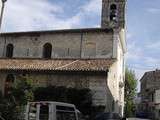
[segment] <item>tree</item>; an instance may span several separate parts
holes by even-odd
[[[0,98],[0,119],[5,120],[12,120],[10,119],[15,120],[19,120],[16,118],[18,118],[16,113],[17,113],[16,105],[15,104],[12,100],[10,96],[4,97],[1,93]]]
[[[20,120],[24,119],[24,113],[23,115],[25,106],[26,105],[28,101],[32,101],[34,99],[33,95],[34,87],[32,83],[32,81],[27,75],[26,77],[22,76],[18,76],[16,81],[12,87],[9,93],[10,94],[8,94],[4,96],[0,95],[0,116],[6,120]]]
[[[14,98],[17,105],[18,104],[20,106],[26,105],[28,101],[33,101],[34,99],[34,92],[35,86],[33,84],[33,80],[28,76],[18,76],[17,79],[18,79],[15,83],[11,92],[11,94]]]
[[[125,77],[125,113],[126,117],[130,117],[134,116],[134,108],[135,110],[134,100],[136,96],[137,88],[137,80],[135,74],[136,73],[132,70],[128,70],[130,69],[126,68]]]

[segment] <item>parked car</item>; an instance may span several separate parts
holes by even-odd
[[[126,119],[121,117],[118,113],[113,113],[107,112],[109,113],[102,113],[96,116],[94,120],[126,120]]]
[[[145,112],[138,112],[137,114],[136,112],[136,117],[139,118],[147,119],[149,117],[149,113]]]
[[[54,102],[45,101],[41,102],[30,102],[28,103],[25,115],[26,115],[25,120],[81,120],[77,117],[79,116],[77,115],[81,113],[76,109],[75,105],[66,103],[58,102]]]

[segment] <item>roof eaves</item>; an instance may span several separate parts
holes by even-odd
[[[106,33],[112,32],[113,34],[113,29],[111,28],[84,28],[80,29],[69,29],[55,30],[48,30],[44,31],[46,30],[42,31],[26,31],[16,32],[12,32],[0,33],[0,36],[13,35],[37,35],[37,36],[41,34],[47,34],[62,33],[75,33],[90,32],[108,32]]]

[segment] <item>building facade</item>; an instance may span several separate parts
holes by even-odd
[[[77,88],[88,88],[92,91],[93,95],[93,106],[104,106],[104,111],[112,112],[117,112],[123,115],[124,101],[124,73],[125,68],[124,55],[126,51],[125,30],[125,0],[103,0],[102,15],[102,28],[73,29],[65,30],[41,31],[4,33],[0,34],[0,88],[3,94],[7,94],[8,89],[11,83],[12,85],[17,80],[19,76],[23,76],[27,75],[33,80],[36,86],[43,87],[52,85],[53,86],[61,86]]]
[[[157,107],[159,106],[158,103],[158,93],[157,93],[160,88],[160,70],[156,70],[154,71],[150,71],[145,73],[141,79],[140,81],[141,83],[141,93],[140,91],[141,99],[141,111],[144,111],[148,113],[149,115],[149,117],[154,118],[155,118],[155,117],[157,113],[156,110],[157,112]]]
[[[158,90],[156,90],[155,93],[155,118],[156,120],[160,120],[160,89]]]

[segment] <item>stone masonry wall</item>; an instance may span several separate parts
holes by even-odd
[[[31,73],[29,74],[24,74],[28,76],[29,76],[30,79],[32,79],[34,84],[38,87],[56,86],[62,86],[74,88],[87,88],[91,89],[93,96],[93,104],[97,106],[101,105],[106,106],[106,102],[110,99],[109,97],[111,96],[108,96],[109,92],[106,85],[107,85],[106,79],[107,81],[107,75],[97,75],[91,74],[93,75],[81,74],[73,74],[67,73],[55,74],[57,73],[52,74],[42,73],[44,74],[38,73]],[[3,92],[4,87],[6,78],[9,73],[0,73],[0,75],[2,75],[0,79],[0,87],[2,91]],[[13,73],[15,79],[14,81],[15,83],[17,79],[18,80],[19,77],[18,76],[23,74],[19,74],[17,73],[15,74]]]
[[[83,33],[40,33],[31,35],[29,34],[20,34],[16,35],[16,34],[1,36],[0,39],[0,57],[6,57],[6,46],[9,44],[13,44],[14,48],[13,53],[13,58],[42,58],[43,54],[43,48],[44,44],[49,43],[52,45],[52,58],[102,58],[110,58],[112,57],[113,43],[113,35],[112,33],[100,32],[85,32]]]

